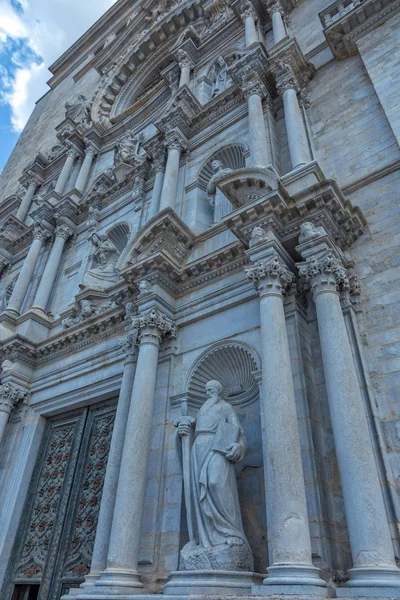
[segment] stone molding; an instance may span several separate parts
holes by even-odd
[[[274,250],[273,256],[268,259],[259,261],[254,265],[245,269],[247,276],[255,285],[261,297],[272,295],[277,295],[283,298],[290,289],[295,279],[294,275],[286,266]]]
[[[355,0],[354,2],[337,0],[319,13],[325,36],[334,56],[339,60],[358,54],[357,41],[359,39],[380,25],[395,14],[400,11],[400,0],[389,0],[386,2],[376,2],[373,0]]]
[[[25,403],[29,402],[30,398],[30,393],[23,388],[15,385],[9,382],[0,385],[0,411],[10,414],[13,409],[19,402],[24,401]]]

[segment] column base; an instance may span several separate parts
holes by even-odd
[[[400,598],[400,588],[388,587],[342,587],[340,588],[336,588],[336,597],[339,598],[367,597],[376,598],[392,598],[396,599]]]
[[[400,570],[396,567],[355,567],[348,570],[348,574],[350,578],[346,583],[344,587],[347,588],[372,588],[376,587],[385,588],[400,588]]]
[[[311,586],[320,588],[326,588],[326,581],[321,578],[319,569],[311,565],[276,565],[267,568],[268,577],[264,579],[263,584],[266,586],[297,586],[301,587],[306,586]]]
[[[252,594],[258,596],[266,595],[269,596],[287,595],[296,596],[296,598],[303,597],[318,596],[316,597],[330,598],[335,596],[335,591],[331,588],[319,586],[303,585],[274,585],[252,586]]]
[[[106,595],[122,595],[143,593],[143,586],[138,572],[134,570],[120,569],[109,568],[102,572],[95,584],[96,593]]]
[[[194,595],[227,595],[231,596],[242,595],[248,595],[252,593],[252,587],[258,583],[261,584],[262,579],[262,575],[250,572],[206,570],[199,570],[197,571],[179,571],[171,572],[169,576],[172,579],[165,585],[163,590],[164,596],[182,596],[186,597]]]

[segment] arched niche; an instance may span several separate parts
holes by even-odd
[[[190,369],[186,382],[187,398],[191,413],[194,417],[206,399],[204,389],[207,382],[216,379],[222,383],[224,399],[234,406],[245,432],[247,441],[247,451],[245,459],[237,468],[237,479],[240,503],[244,529],[254,555],[256,572],[265,572],[267,567],[266,520],[264,477],[259,395],[259,387],[254,374],[260,369],[260,360],[253,348],[243,342],[227,339],[212,345],[199,356]]]
[[[213,184],[213,180],[215,172],[212,166],[214,161],[219,161],[225,169],[237,170],[246,167],[246,160],[249,155],[249,150],[247,144],[240,142],[230,144],[226,145],[216,151],[205,161],[198,172],[197,179],[197,205],[200,211],[208,217],[208,226],[219,222],[234,209],[232,205],[229,201]]]

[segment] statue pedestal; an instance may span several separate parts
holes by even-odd
[[[252,593],[252,586],[260,586],[264,577],[263,575],[250,572],[230,571],[218,571],[214,570],[204,571],[198,570],[196,571],[175,571],[170,573],[170,581],[164,586],[164,596],[169,596],[214,595],[248,595]]]

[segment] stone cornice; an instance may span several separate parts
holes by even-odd
[[[377,2],[374,0],[357,0],[353,2],[337,0],[327,8],[319,13],[319,16],[323,26],[325,36],[334,55],[339,61],[358,53],[357,40],[377,27],[393,15],[400,11],[400,0],[386,0],[382,2]]]

